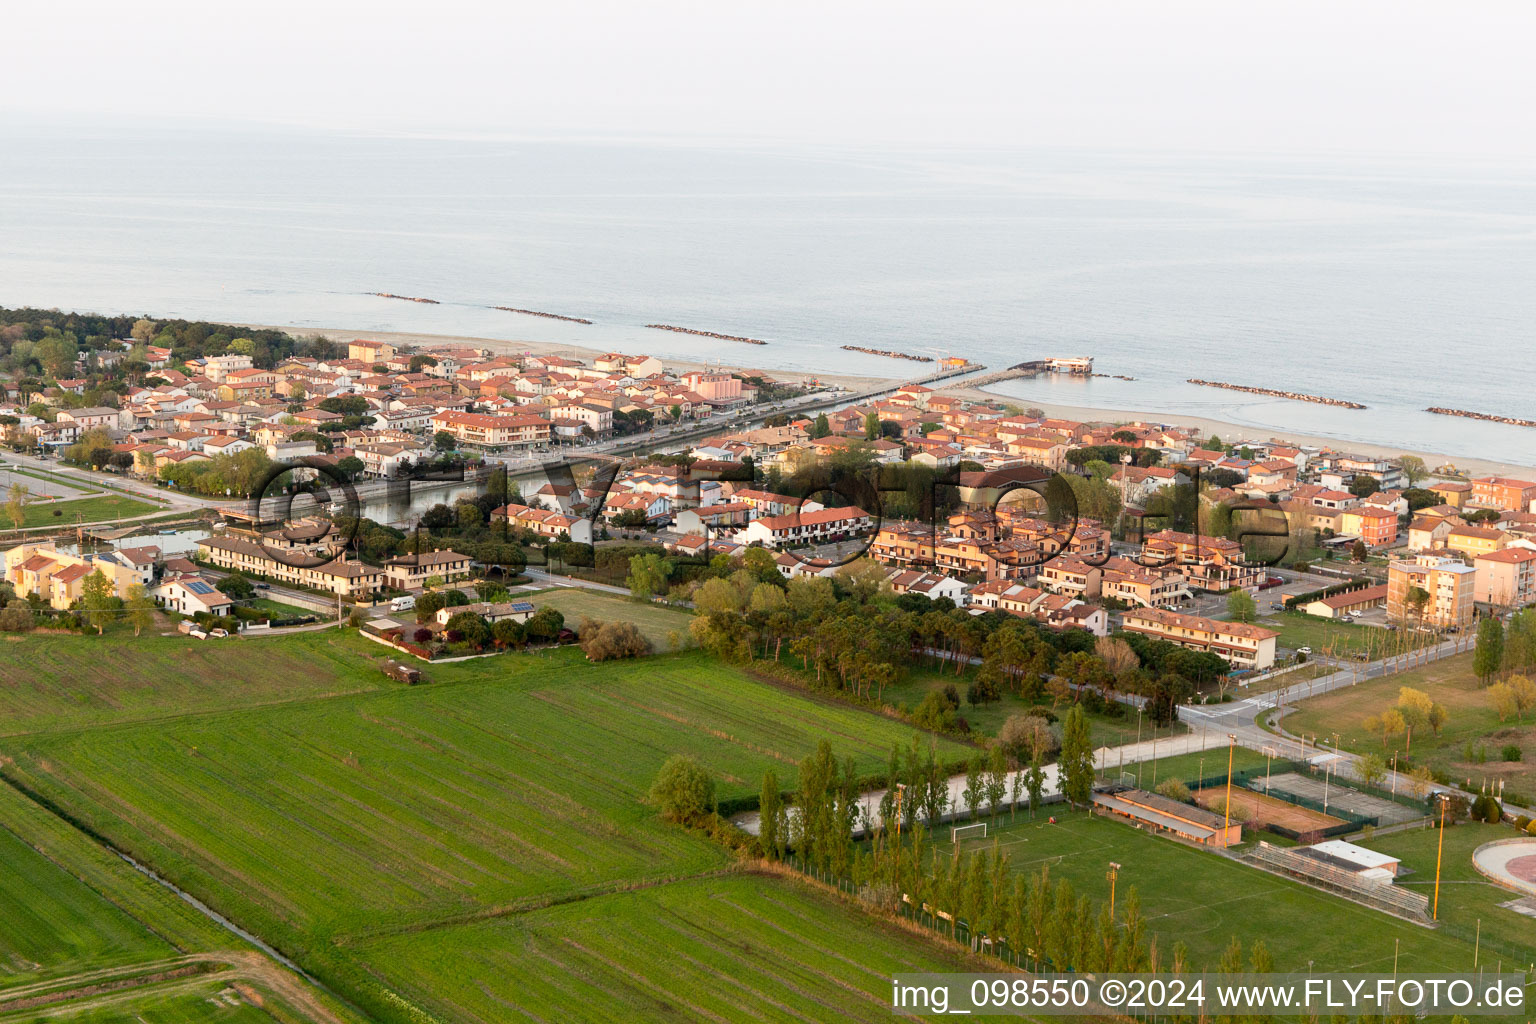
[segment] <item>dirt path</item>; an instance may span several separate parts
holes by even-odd
[[[330,1009],[308,983],[257,951],[231,951],[190,954],[174,958],[99,970],[41,982],[0,993],[0,1017],[37,1007],[72,1003],[103,1004],[123,1001],[137,996],[144,989],[166,990],[188,988],[207,980],[227,982],[243,981],[261,986],[314,1024],[349,1024]]]

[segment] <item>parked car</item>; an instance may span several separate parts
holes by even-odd
[[[256,589],[261,589],[263,590],[270,589],[270,584],[263,582],[254,582],[252,586]]]
[[[1296,649],[1296,653],[1298,654],[1310,656],[1314,652],[1310,646],[1303,646]]]

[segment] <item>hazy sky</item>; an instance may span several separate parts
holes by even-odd
[[[528,135],[670,135],[815,141],[1032,144],[1243,151],[1399,153],[1418,155],[1536,155],[1530,104],[1536,93],[1536,4],[1373,2],[1109,2],[879,3],[626,0],[334,4],[316,0],[230,4],[160,0],[9,4],[4,20],[9,44],[0,67],[0,112],[255,120],[377,130]]]

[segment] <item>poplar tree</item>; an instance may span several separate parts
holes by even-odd
[[[1063,793],[1074,806],[1085,806],[1090,802],[1093,782],[1093,753],[1090,727],[1081,707],[1075,706],[1068,712],[1063,729],[1063,741],[1058,767]]]
[[[782,799],[776,774],[771,768],[763,776],[759,812],[759,836],[764,856],[771,859],[779,859],[782,854],[779,820],[782,810]]]

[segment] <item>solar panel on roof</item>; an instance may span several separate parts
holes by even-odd
[[[206,595],[214,592],[214,588],[204,582],[198,581],[193,581],[186,584],[187,588],[194,593],[200,595]]]

